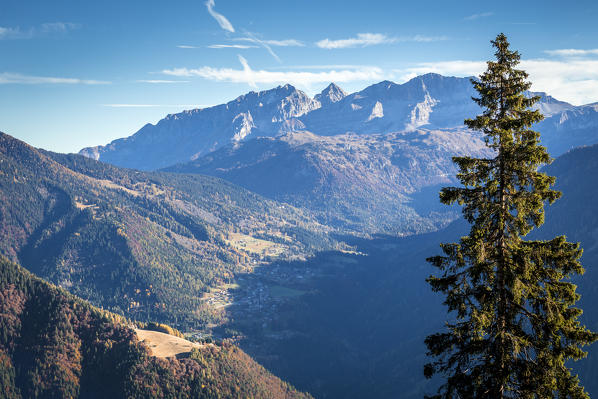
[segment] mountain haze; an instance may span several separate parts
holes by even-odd
[[[470,154],[484,155],[489,153],[480,137],[464,130],[448,130],[418,130],[409,132],[365,135],[347,134],[328,136],[318,136],[308,132],[296,132],[273,138],[260,138],[224,147],[194,161],[163,169],[171,172],[204,174],[222,178],[270,198],[308,209],[318,215],[323,223],[351,231],[371,233],[411,234],[434,230],[455,219],[458,213],[449,207],[441,207],[437,202],[436,193],[440,186],[453,183],[456,171],[451,156]]]

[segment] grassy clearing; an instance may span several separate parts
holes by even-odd
[[[102,186],[105,187],[113,189],[118,189],[126,192],[134,196],[138,196],[142,195],[142,193],[138,191],[129,189],[129,188],[119,185],[109,180],[105,179],[93,179]]]
[[[233,247],[239,250],[242,250],[250,253],[263,255],[266,256],[279,256],[287,249],[283,245],[269,241],[260,239],[247,235],[239,233],[230,233],[226,242]]]
[[[205,345],[203,345],[186,340],[175,336],[160,332],[147,330],[135,329],[135,331],[140,341],[145,341],[151,351],[153,356],[165,358],[166,357],[175,357],[182,354],[190,353],[193,348],[199,348]]]
[[[84,204],[80,202],[76,201],[75,200],[75,205],[77,209],[83,210],[89,208],[97,208],[97,205],[95,204]]]

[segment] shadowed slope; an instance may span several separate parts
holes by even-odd
[[[229,345],[194,348],[187,359],[159,359],[151,356],[148,348],[138,341],[134,331],[127,326],[127,321],[119,316],[100,310],[73,296],[35,277],[17,265],[2,258],[0,263],[0,389],[4,398],[131,398],[218,398],[222,397],[299,398],[306,397],[269,373],[237,348]]]

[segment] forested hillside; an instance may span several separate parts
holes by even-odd
[[[268,200],[221,180],[209,177],[145,173],[113,167],[76,155],[62,155],[39,151],[5,134],[0,134],[0,253],[21,264],[36,274],[94,303],[138,319],[173,322],[180,326],[198,326],[219,317],[220,312],[206,305],[201,296],[212,287],[232,281],[234,274],[249,271],[260,262],[281,256],[302,256],[333,244],[323,234],[326,230],[306,212]],[[261,244],[256,248],[246,248],[251,240]]]
[[[231,345],[209,345],[193,350],[188,358],[177,359],[173,358],[161,359],[155,358],[144,343],[140,343],[126,319],[99,309],[34,276],[16,264],[2,258],[0,262],[0,390],[4,398],[222,398],[300,398],[307,397],[270,374],[239,349]]]

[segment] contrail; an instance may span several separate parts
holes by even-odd
[[[206,6],[208,11],[213,18],[217,21],[221,28],[230,32],[234,33],[235,31],[234,27],[232,25],[226,17],[219,13],[215,11],[214,10],[215,4],[214,0],[207,0],[206,2]]]

